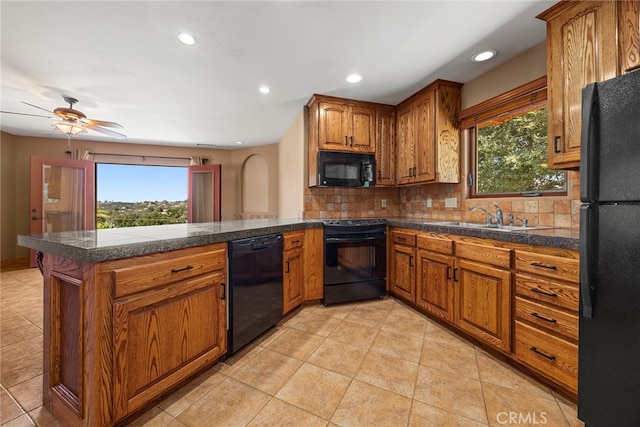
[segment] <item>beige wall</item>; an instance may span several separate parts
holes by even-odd
[[[463,85],[461,98],[463,110],[488,99],[506,92],[519,86],[546,75],[546,43],[544,42],[528,50],[511,60],[506,62],[471,81]]]
[[[2,260],[15,258],[16,250],[15,240],[16,232],[16,211],[14,202],[16,198],[15,171],[14,154],[15,144],[13,135],[2,132],[0,135],[0,187],[1,194],[0,201],[0,239],[1,243],[0,250],[0,257]]]
[[[31,154],[50,157],[66,157],[66,140],[58,139],[15,136],[2,132],[1,137],[1,165],[0,176],[2,189],[0,208],[2,227],[0,256],[2,261],[28,256],[27,249],[17,246],[16,239],[18,234],[29,234],[29,172]],[[255,149],[227,150],[175,147],[152,145],[72,140],[72,148],[82,148],[91,152],[154,156],[179,157],[201,156],[208,159],[208,164],[222,164],[222,220],[234,219],[239,213],[239,205],[241,186],[238,185],[238,172],[245,158],[255,152],[263,154],[269,163],[272,176],[269,181],[277,183],[277,148],[276,144]],[[163,164],[164,160],[147,157],[143,163],[141,158],[127,157],[109,157],[110,162],[119,159],[120,163],[155,164]],[[272,184],[270,191],[270,205],[274,206],[273,211],[277,213],[278,200],[276,184]]]
[[[237,196],[235,201],[233,218],[252,218],[277,217],[279,201],[278,192],[278,174],[279,168],[278,147],[277,143],[263,146],[234,150],[231,151],[231,163],[229,169],[227,178],[233,179],[232,185],[236,192]],[[269,182],[268,195],[268,208],[267,212],[247,212],[243,211],[242,201],[244,197],[257,197],[255,192],[260,190],[249,183],[243,183],[243,168],[247,160],[254,155],[260,155],[267,163],[269,176],[267,177]],[[247,193],[243,194],[243,188]],[[262,194],[258,197],[264,198]]]
[[[280,197],[278,210],[280,218],[297,218],[302,217],[302,213],[305,209],[304,202],[304,196],[307,185],[307,138],[306,127],[307,113],[305,108],[303,108],[283,136],[278,146],[278,153],[280,168],[279,180],[278,184]]]

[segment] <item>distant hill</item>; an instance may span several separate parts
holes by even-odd
[[[143,226],[183,223],[187,223],[187,201],[167,201],[162,201],[125,202],[113,201],[97,201],[96,225],[98,229]]]

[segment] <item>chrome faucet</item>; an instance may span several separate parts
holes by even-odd
[[[487,222],[487,224],[492,224],[492,219],[499,226],[503,226],[503,213],[499,206],[495,204],[494,205],[496,208],[496,214],[494,215],[484,208],[479,206],[472,206],[468,208],[469,212],[475,209],[480,210],[484,212],[488,215]]]

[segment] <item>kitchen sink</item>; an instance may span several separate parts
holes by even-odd
[[[500,226],[495,224],[477,223],[468,222],[448,221],[443,221],[441,222],[425,222],[425,224],[454,227],[464,228],[483,229],[500,231],[511,232],[522,232],[540,230],[551,229],[555,227],[543,226],[529,226],[525,227],[521,226],[503,225]]]

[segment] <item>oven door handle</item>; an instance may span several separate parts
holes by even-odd
[[[386,237],[384,234],[379,236],[361,236],[339,237],[325,237],[325,242],[356,242],[371,241]]]

